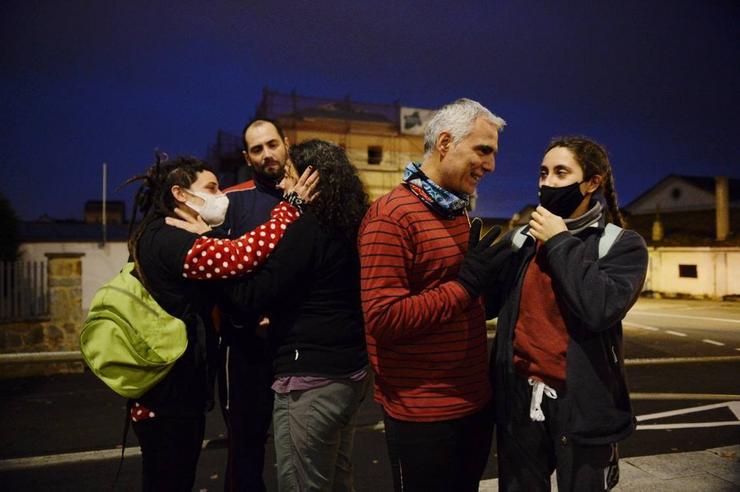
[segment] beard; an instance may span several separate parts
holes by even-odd
[[[279,161],[271,159],[258,164],[252,164],[252,168],[254,173],[260,176],[277,182],[283,178],[285,173],[286,163],[280,163]]]

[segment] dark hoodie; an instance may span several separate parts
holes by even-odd
[[[569,338],[566,356],[566,391],[562,398],[567,410],[566,437],[583,444],[597,445],[624,440],[635,429],[635,423],[625,378],[621,321],[639,296],[647,270],[648,255],[644,239],[633,231],[626,230],[603,258],[598,259],[598,244],[604,228],[604,221],[601,217],[594,227],[587,227],[574,234],[567,231],[554,236],[543,244],[556,298],[561,306]],[[530,237],[520,249],[510,271],[486,296],[488,318],[498,317],[497,331],[491,359],[491,373],[498,425],[507,426],[510,419],[508,402],[510,389],[515,373],[513,362],[512,343],[519,310],[524,275],[535,251],[535,241]]]

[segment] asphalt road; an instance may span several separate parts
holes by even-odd
[[[620,446],[621,456],[640,456],[698,450],[740,443],[740,303],[641,299],[625,320],[625,351],[631,393],[639,424],[638,431]],[[0,381],[0,487],[4,490],[94,490],[109,489],[117,468],[125,402],[90,374]],[[391,482],[379,409],[369,396],[360,412],[354,452],[356,486],[359,491],[391,491]],[[209,415],[206,433],[207,442],[199,464],[196,490],[222,490],[222,470],[225,459],[224,429],[218,410]],[[127,455],[118,484],[117,490],[138,490],[140,466],[135,439],[129,436]],[[264,469],[269,490],[276,490],[272,444],[268,443],[268,458]],[[484,478],[496,477],[494,448]]]

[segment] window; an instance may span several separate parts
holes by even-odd
[[[680,199],[682,195],[682,191],[681,189],[676,187],[677,188],[673,188],[671,192],[671,196],[673,199],[674,200],[678,200]]]
[[[679,264],[679,277],[686,278],[698,278],[697,265],[693,265]]]
[[[382,146],[368,146],[368,164],[376,165],[381,163],[383,156],[383,150]]]

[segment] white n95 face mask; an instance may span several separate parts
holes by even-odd
[[[188,190],[184,190],[189,193],[200,198],[205,202],[202,206],[188,201],[186,203],[189,207],[198,213],[209,226],[214,227],[223,224],[229,204],[229,197],[225,194],[215,195],[198,191]]]

